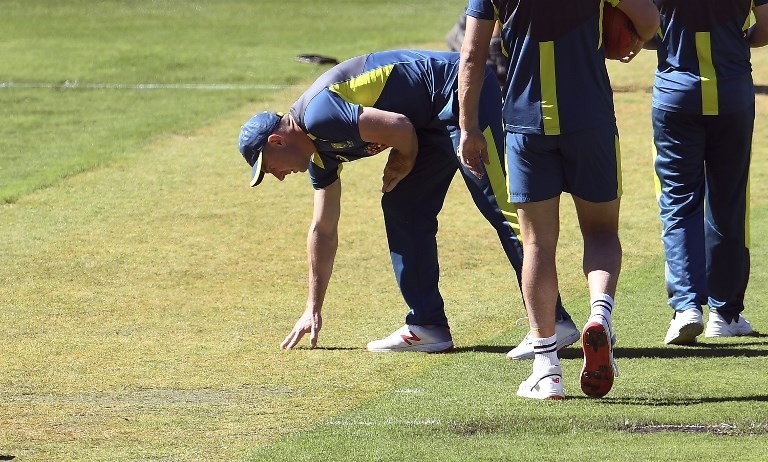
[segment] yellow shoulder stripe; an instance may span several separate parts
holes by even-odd
[[[337,94],[346,101],[351,103],[369,107],[374,105],[378,99],[395,65],[393,64],[374,69],[349,80],[335,84],[329,87],[330,90]]]

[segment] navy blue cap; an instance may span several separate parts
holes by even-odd
[[[252,168],[250,186],[253,187],[258,185],[263,180],[264,174],[261,167],[263,158],[261,155],[268,138],[282,118],[283,114],[271,112],[261,112],[250,118],[241,128],[239,139],[239,150],[245,159]]]

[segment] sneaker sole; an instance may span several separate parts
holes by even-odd
[[[737,331],[735,332],[722,329],[716,325],[712,328],[708,322],[704,335],[709,338],[728,337],[736,337],[751,336],[755,334],[754,330],[750,330],[749,332],[743,331]]]
[[[713,332],[708,331],[704,333],[706,338],[719,338],[736,337],[753,336],[755,332],[743,333],[726,333],[721,331]]]
[[[383,353],[415,352],[430,353],[449,353],[455,350],[454,346],[452,342],[446,342],[444,343],[422,345],[414,345],[401,348],[375,348],[367,347],[368,352]]]
[[[517,395],[521,397],[533,399],[544,400],[563,400],[565,396],[556,394],[547,396],[542,396],[535,394],[530,394],[522,393],[518,392]]]
[[[701,334],[704,330],[703,324],[695,323],[691,323],[681,327],[677,336],[665,342],[666,344],[685,345],[690,345],[696,343],[696,337]]]
[[[589,323],[585,328],[582,337],[582,346],[584,354],[584,364],[581,372],[580,383],[582,391],[588,396],[599,398],[604,396],[611,390],[614,380],[614,372],[611,363],[611,351],[610,340],[604,327],[601,323]]]

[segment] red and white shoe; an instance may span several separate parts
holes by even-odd
[[[599,398],[604,396],[611,390],[615,377],[619,377],[619,371],[613,356],[611,337],[612,336],[610,320],[605,319],[602,315],[591,316],[582,333],[582,345],[584,356],[584,363],[580,377],[581,389],[586,395]]]
[[[549,399],[559,400],[565,398],[562,376],[562,371],[559,365],[553,366],[547,368],[535,369],[529,378],[520,384],[516,395],[523,397],[542,400]]]
[[[367,345],[367,350],[373,352],[406,352],[410,351],[415,352],[440,353],[452,351],[454,347],[450,330],[446,327],[428,327],[416,325],[405,325],[383,339],[371,341]]]

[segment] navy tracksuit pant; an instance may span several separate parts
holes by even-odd
[[[419,145],[416,163],[411,173],[400,182],[393,191],[383,194],[382,205],[391,258],[396,279],[409,310],[405,320],[407,324],[448,326],[443,299],[438,288],[439,268],[436,236],[438,228],[437,216],[441,209],[450,184],[457,170],[459,170],[478,209],[495,229],[505,252],[516,273],[519,288],[522,266],[522,248],[514,229],[518,226],[516,213],[507,197],[504,167],[504,134],[501,119],[501,94],[495,74],[490,69],[486,74],[480,102],[480,126],[486,135],[490,160],[483,178],[479,179],[463,168],[457,156],[459,137],[457,101],[447,107],[431,127],[417,130]],[[557,319],[569,319],[558,297]]]
[[[670,306],[677,311],[694,308],[699,309],[705,304],[721,313],[727,321],[737,318],[744,308],[744,298],[750,271],[748,232],[748,186],[752,136],[755,112],[753,107],[743,112],[712,116],[670,112],[654,108],[652,113],[656,154],[654,165],[660,188],[658,201],[663,228],[662,237],[666,260],[666,282]]]

